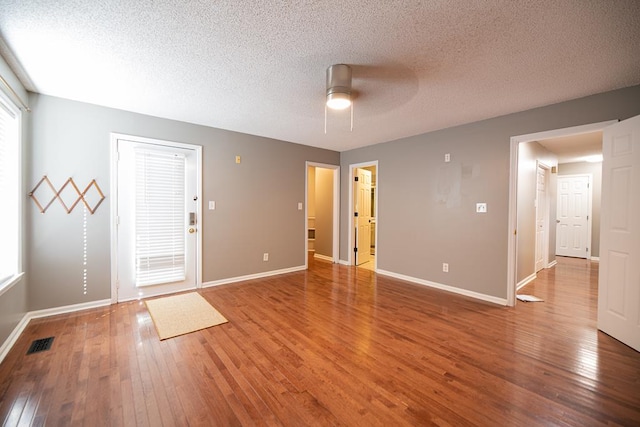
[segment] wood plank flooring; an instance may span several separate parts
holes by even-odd
[[[287,426],[326,425],[378,426],[423,425],[458,426],[552,425],[575,426],[617,425],[640,426],[640,354],[596,329],[597,280],[598,264],[584,260],[560,258],[557,267],[540,272],[538,279],[521,291],[546,299],[544,303],[519,303],[516,308],[505,308],[381,276],[367,270],[310,260],[311,270],[201,290],[201,294],[228,319],[230,323],[160,342],[144,304],[138,301],[32,321],[0,367],[0,419],[4,425],[223,426],[283,425]],[[25,356],[32,340],[55,335],[52,350]]]

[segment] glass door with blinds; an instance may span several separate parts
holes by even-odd
[[[197,284],[197,241],[198,227],[197,150],[189,148],[183,144],[176,145],[159,141],[153,142],[117,138],[117,211],[116,218],[117,272],[116,285],[118,302],[193,289]]]

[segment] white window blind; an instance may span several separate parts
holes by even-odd
[[[20,209],[19,205],[20,171],[19,166],[20,162],[19,149],[20,144],[18,128],[19,122],[17,112],[13,112],[9,104],[0,99],[0,202],[2,206],[0,213],[0,284],[18,274],[20,245],[19,236],[20,229],[19,216]]]
[[[135,226],[136,287],[146,286],[185,280],[185,229],[186,225],[185,204],[185,157],[178,154],[140,149],[135,152],[136,167],[135,212]]]

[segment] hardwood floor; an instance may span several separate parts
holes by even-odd
[[[139,301],[32,321],[0,367],[0,419],[7,425],[287,425],[447,425],[451,426],[558,425],[640,425],[640,354],[596,329],[597,263],[574,259],[559,259],[557,267],[540,272],[538,279],[521,291],[546,299],[544,303],[521,303],[513,310],[381,276],[370,271],[311,260],[311,270],[202,290],[201,294],[228,319],[230,323],[160,342],[144,304]],[[25,356],[32,340],[55,335],[52,350]]]

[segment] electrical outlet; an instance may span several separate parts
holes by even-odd
[[[485,203],[477,203],[476,206],[476,212],[479,213],[487,213],[487,204]]]
[[[266,262],[269,260],[269,253],[264,253],[263,256],[263,261]]]
[[[442,271],[448,273],[449,271],[449,264],[447,263],[443,263],[442,266]]]
[[[240,155],[236,155],[235,158],[235,162],[236,164],[240,164],[241,162],[241,157]]]
[[[450,153],[446,153],[445,156],[445,162],[450,162],[451,158]]]

